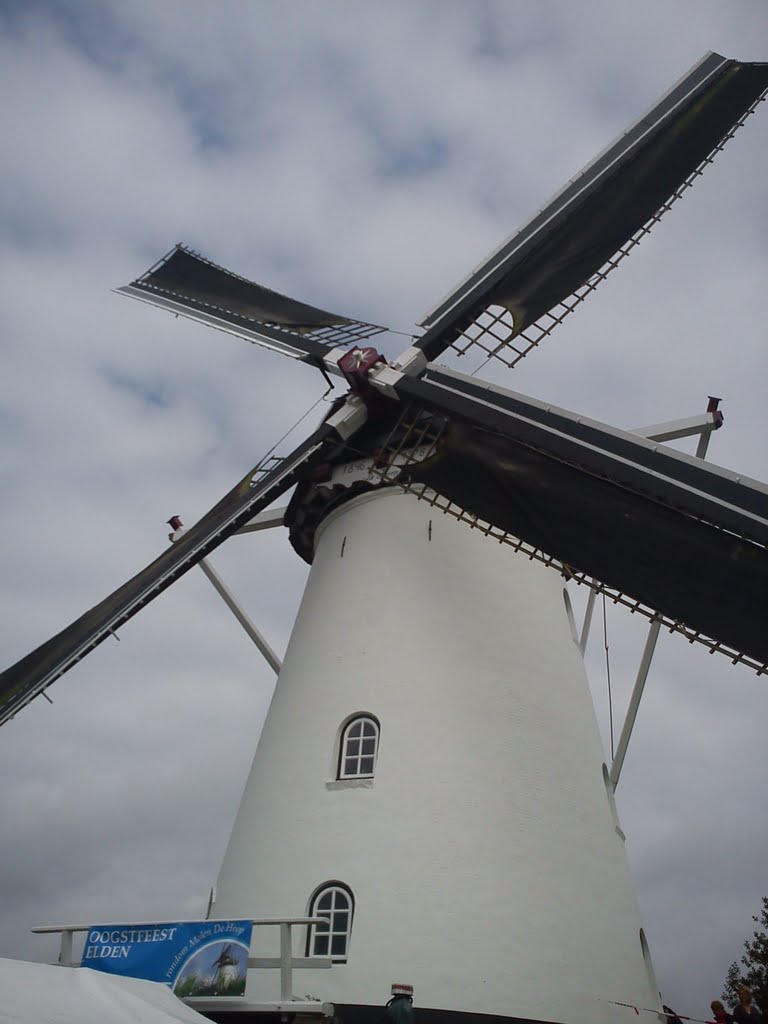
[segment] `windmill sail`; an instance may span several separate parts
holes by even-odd
[[[329,312],[283,295],[228,271],[178,244],[152,268],[131,284],[118,289],[120,293],[149,302],[306,362],[322,364],[330,349],[364,339],[382,332],[385,328]]]
[[[446,430],[434,457],[406,470],[411,484],[425,485],[495,530],[519,538],[577,572],[588,575],[657,611],[672,624],[684,624],[690,632],[701,633],[761,668],[768,666],[768,552],[768,486],[627,433],[455,373],[430,368],[423,379],[405,379],[396,387],[402,396],[448,417]],[[409,441],[400,439],[400,448],[406,451]]]
[[[710,52],[651,109],[614,142],[482,264],[420,323],[427,330],[415,343],[433,361],[450,345],[462,352],[474,346],[512,366],[552,331],[628,252],[695,179],[756,106],[768,88],[768,63],[740,63]]]
[[[294,484],[300,471],[308,469],[321,459],[329,447],[333,448],[339,439],[331,425],[324,424],[306,441],[274,468],[262,474],[261,464],[248,474],[199,521],[174,544],[134,577],[55,636],[0,674],[0,726],[9,719],[171,584]]]

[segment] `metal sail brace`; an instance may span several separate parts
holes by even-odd
[[[627,256],[691,186],[760,103],[768,90],[768,63],[738,63],[711,52],[672,88],[653,108],[626,131],[482,264],[420,323],[427,331],[415,342],[432,362],[449,346],[462,356],[473,349],[512,368],[567,318]]]
[[[306,362],[315,363],[327,355],[330,349],[356,343],[380,333],[386,328],[332,313],[278,293],[227,270],[179,243],[143,275],[129,285],[117,289],[119,293],[143,300],[189,318]]]
[[[422,401],[407,403],[379,457],[377,471],[384,482],[397,484],[444,513],[593,590],[670,630],[763,674],[768,672],[768,640],[764,629],[768,575],[767,545],[697,518],[669,504],[630,491],[608,478],[601,479],[536,448],[496,438],[472,424],[427,411]],[[760,497],[768,512],[768,501],[763,493]]]

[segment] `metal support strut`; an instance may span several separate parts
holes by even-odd
[[[610,780],[614,789],[617,785],[636,718],[661,625],[660,621],[656,620],[651,623],[636,679],[630,699],[625,720],[610,773]]]
[[[198,564],[206,576],[240,623],[243,628],[275,673],[279,675],[282,665],[281,661],[258,629],[239,605],[229,589],[207,560],[203,557]],[[173,516],[167,523],[173,528],[173,533],[169,534],[169,538],[173,543],[182,536],[185,531],[182,521],[178,516]]]
[[[661,442],[699,435],[696,456],[704,460],[712,432],[722,426],[724,418],[719,409],[720,398],[708,396],[708,405],[705,413],[696,417],[663,423],[637,429],[632,432],[652,440]],[[650,626],[619,741],[610,771],[610,780],[615,791],[623,765],[661,627],[660,621],[654,619]],[[585,650],[591,620],[594,594],[592,591],[587,607],[581,638],[582,654]]]

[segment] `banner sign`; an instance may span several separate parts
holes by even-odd
[[[89,928],[80,966],[108,973],[164,983],[180,998],[191,996],[244,996],[252,926],[251,921],[200,921],[156,924],[93,926]]]

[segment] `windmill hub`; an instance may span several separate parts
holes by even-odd
[[[370,371],[378,363],[385,363],[386,361],[376,348],[370,346],[363,348],[354,347],[339,360],[339,367],[352,388],[357,393],[365,389]]]
[[[406,432],[392,416],[400,411],[396,405],[370,389],[379,404],[380,418],[369,423],[356,437],[357,456],[351,458],[348,448],[340,448],[330,460],[321,464],[301,479],[289,504],[285,519],[291,544],[302,559],[311,564],[314,557],[316,532],[325,518],[344,503],[365,493],[396,486],[403,466],[421,463],[434,452],[432,438],[442,425],[442,417],[422,416],[418,445],[408,438]],[[386,419],[381,415],[386,410]]]

